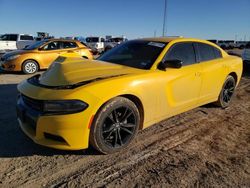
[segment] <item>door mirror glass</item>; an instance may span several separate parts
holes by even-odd
[[[179,60],[174,59],[172,60],[165,60],[161,62],[158,64],[158,68],[161,70],[166,70],[166,68],[176,68],[178,69],[182,67],[183,62]]]

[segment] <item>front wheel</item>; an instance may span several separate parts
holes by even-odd
[[[33,74],[38,71],[38,64],[33,60],[27,60],[23,63],[22,67],[22,71],[26,74]]]
[[[138,109],[134,103],[130,100],[126,98],[122,97],[117,97],[107,102],[100,110],[99,110],[91,127],[90,134],[90,144],[96,149],[102,153],[107,154],[113,153],[123,149],[128,146],[133,139],[137,133],[139,128],[140,116]]]
[[[232,96],[233,96],[236,85],[236,82],[234,78],[230,75],[229,75],[226,80],[223,86],[217,101],[216,104],[221,107],[223,108],[227,108],[229,105],[231,101]]]

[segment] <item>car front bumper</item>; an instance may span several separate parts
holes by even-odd
[[[31,108],[22,102],[18,98],[17,109],[17,115],[19,124],[24,133],[36,143],[41,145],[58,149],[71,150],[76,150],[88,148],[88,141],[89,129],[84,129],[84,124],[88,124],[88,119],[85,117],[83,112],[79,113],[65,115],[49,116],[44,116],[39,112]]]
[[[62,98],[61,93],[68,95],[70,91],[58,91],[41,88],[34,86],[30,85],[25,81],[18,86],[18,90],[22,93],[18,98],[17,103],[17,118],[20,126],[23,132],[37,144],[53,148],[65,150],[77,150],[84,149],[88,148],[89,144],[89,139],[90,127],[94,114],[93,109],[89,107],[81,112],[71,114],[59,115],[44,115],[41,111],[37,110],[33,106],[32,102],[25,102],[22,97],[26,97],[30,99],[39,100],[53,100],[53,97]],[[89,96],[93,101],[97,101],[97,99]],[[48,97],[41,97],[45,92]],[[27,96],[29,92],[32,92],[31,96]],[[35,95],[37,98],[33,99]]]
[[[14,61],[0,61],[0,68],[5,71],[21,71],[21,66],[20,66]]]

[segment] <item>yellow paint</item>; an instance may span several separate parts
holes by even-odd
[[[40,83],[51,86],[71,84],[100,77],[117,76],[93,82],[75,89],[63,90],[54,90],[38,87],[24,81],[18,85],[18,90],[23,94],[34,99],[47,100],[78,99],[85,102],[90,105],[85,111],[78,113],[68,115],[46,116],[41,116],[38,120],[36,133],[32,133],[27,125],[20,123],[21,127],[27,135],[37,143],[54,148],[74,150],[87,148],[89,141],[89,131],[88,126],[92,116],[96,114],[99,108],[106,102],[114,97],[132,95],[136,97],[141,101],[144,115],[143,128],[145,128],[167,118],[205,104],[216,101],[226,77],[231,73],[237,74],[237,84],[239,83],[242,72],[242,59],[231,56],[215,45],[206,41],[194,39],[176,38],[151,38],[142,40],[170,42],[159,56],[150,70],[142,70],[114,64],[95,61],[82,63],[79,59],[66,58],[62,63],[55,62],[41,78]],[[156,68],[170,47],[175,43],[189,41],[206,43],[216,47],[222,52],[223,58],[182,67],[181,69],[168,68],[165,72]],[[45,139],[43,135],[44,131],[54,134],[59,135],[67,141],[68,145]]]
[[[23,63],[27,60],[33,60],[37,62],[39,66],[40,69],[47,69],[52,63],[54,61],[60,56],[77,57],[81,58],[85,57],[91,60],[93,59],[93,55],[92,54],[88,48],[78,41],[72,41],[76,43],[78,47],[74,48],[61,49],[53,50],[40,50],[40,47],[33,50],[24,50],[14,51],[15,55],[20,55],[20,56],[12,60],[6,61],[4,63],[2,69],[6,71],[22,71],[22,67]],[[70,40],[55,39],[51,39],[46,43],[41,46],[41,47],[46,46],[49,42],[56,41],[70,41]],[[9,52],[12,53],[14,52]]]

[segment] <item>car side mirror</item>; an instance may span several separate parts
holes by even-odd
[[[166,70],[166,68],[174,68],[178,69],[182,67],[183,62],[180,60],[172,59],[174,60],[165,60],[159,63],[158,65],[158,69],[162,70]]]

